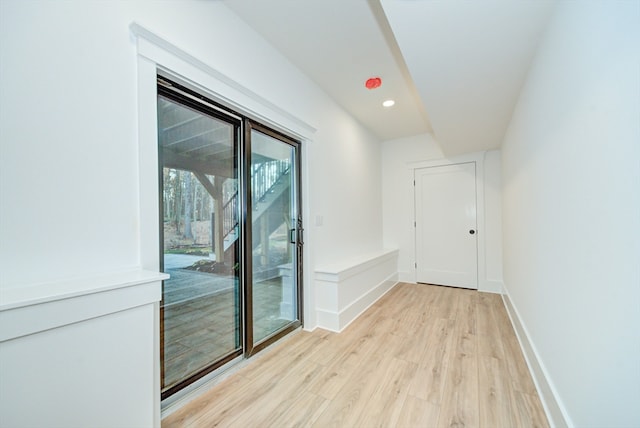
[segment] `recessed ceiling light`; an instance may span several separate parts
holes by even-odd
[[[383,106],[386,107],[390,107],[394,105],[395,103],[395,101],[393,100],[387,100],[383,102]]]

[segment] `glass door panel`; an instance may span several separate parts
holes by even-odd
[[[261,132],[254,125],[250,132],[251,147],[249,168],[251,188],[251,217],[252,229],[251,236],[252,266],[251,279],[252,311],[252,342],[254,346],[299,321],[298,294],[298,242],[297,152],[297,146],[287,143],[284,139]]]
[[[162,392],[164,397],[209,372],[227,360],[242,353],[241,297],[239,279],[239,252],[238,151],[240,123],[225,119],[177,93],[159,86],[158,112],[159,155],[161,174],[161,225],[163,270],[172,276],[164,282],[161,309]]]
[[[181,85],[158,77],[158,132],[161,269],[172,277],[163,283],[163,297],[160,307],[162,400],[167,398],[238,357],[248,357],[301,325],[301,283],[302,225],[300,213],[299,158],[300,143],[224,108],[203,96]]]

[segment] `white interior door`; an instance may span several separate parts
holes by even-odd
[[[477,289],[477,247],[475,162],[415,169],[416,235],[416,248],[417,282]]]

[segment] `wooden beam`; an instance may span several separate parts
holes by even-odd
[[[221,186],[215,186],[209,179],[205,174],[198,171],[191,171],[194,175],[207,191],[213,199],[221,199]]]
[[[235,177],[235,173],[231,159],[225,160],[211,160],[207,161],[179,155],[169,150],[163,150],[162,155],[164,167],[190,171],[194,173],[198,172],[218,177],[232,178]]]

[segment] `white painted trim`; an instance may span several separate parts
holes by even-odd
[[[410,162],[406,162],[407,168],[411,170],[414,178],[417,169],[474,162],[476,166],[475,176],[476,190],[476,222],[478,259],[477,262],[477,290],[482,291],[493,292],[494,284],[488,284],[486,277],[486,259],[485,216],[484,179],[484,174],[485,152],[482,151],[449,158]],[[416,221],[416,208],[415,197],[416,187],[414,186],[413,192],[414,196],[411,200],[414,221]],[[416,255],[417,237],[414,230],[414,242],[413,255],[415,263]],[[413,273],[413,282],[417,282],[417,270],[414,266]],[[483,230],[479,230],[478,226],[482,226]]]
[[[306,122],[232,79],[212,66],[200,60],[182,48],[178,47],[165,38],[135,22],[130,24],[130,31],[137,40],[138,55],[147,58],[169,73],[183,78],[199,87],[203,92],[212,94],[216,100],[241,113],[277,128],[282,129],[298,138],[309,139],[315,134],[316,128]]]
[[[339,332],[352,322],[398,283],[397,260],[399,249],[388,249],[378,253],[366,255],[354,260],[325,267],[315,272],[315,279],[318,285],[327,296],[322,306],[316,309],[318,327]],[[354,292],[359,295],[353,296]]]
[[[339,312],[330,310],[322,309],[317,310],[319,326],[324,329],[336,332],[341,332],[382,297],[392,289],[399,283],[397,279],[397,273],[394,273]]]
[[[70,279],[18,287],[4,288],[0,297],[0,312],[21,307],[47,303],[111,290],[139,285],[161,280],[168,278],[168,274],[164,274],[136,269]]]
[[[516,307],[513,303],[506,287],[503,287],[503,291],[502,295],[504,304],[510,319],[534,382],[550,424],[552,428],[565,428],[574,426],[547,371],[523,322]]]
[[[423,168],[433,167],[438,166],[445,166],[455,164],[466,163],[471,162],[484,163],[484,151],[478,152],[471,153],[449,158],[443,158],[428,160],[415,161],[411,161],[406,163],[408,169],[413,170]]]
[[[158,173],[157,126],[157,71],[156,64],[147,58],[137,55],[138,137],[138,190],[139,258],[140,267],[156,271],[160,269],[160,245],[158,237],[159,223]],[[160,307],[159,303],[154,306],[153,344],[154,350],[153,373],[153,386],[154,396],[153,405],[154,427],[161,427],[161,370],[160,351],[161,347],[160,338]]]
[[[399,271],[398,274],[398,281],[400,282],[409,283],[413,283],[413,284],[417,283],[416,281],[415,274],[415,270],[411,271]]]
[[[316,309],[317,319],[318,326],[323,329],[335,332],[340,332],[340,315],[338,312],[324,309]]]
[[[503,281],[497,280],[488,280],[488,279],[484,281],[484,285],[482,290],[477,290],[479,291],[498,294],[502,294],[503,292]]]
[[[156,64],[138,55],[137,63],[138,138],[138,181],[139,185],[137,199],[139,204],[138,208],[140,237],[139,262],[142,268],[157,271],[160,267],[160,245],[158,236],[159,226],[158,170],[157,127],[157,101]]]
[[[388,260],[398,256],[399,249],[388,249],[378,254],[365,256],[352,260],[316,269],[314,277],[318,280],[334,282],[341,282],[348,278],[361,273]]]
[[[339,323],[340,331],[344,330],[349,325],[381,298],[398,284],[397,273],[394,273],[358,299],[343,309],[339,314]]]
[[[159,210],[157,164],[157,98],[156,77],[158,73],[173,77],[237,112],[301,140],[302,174],[302,213],[305,224],[310,224],[309,182],[311,164],[307,155],[317,128],[225,75],[210,64],[205,63],[170,41],[134,22],[130,24],[130,31],[136,43],[138,56],[137,85],[138,90],[139,188],[140,265],[145,269],[159,270],[159,243],[157,238],[159,223],[157,214]],[[304,231],[305,245],[303,260],[304,327],[314,329],[317,324],[315,311],[312,260],[313,235],[308,228]],[[160,323],[158,315],[154,324],[155,363],[154,368],[154,387],[157,392],[154,404],[154,426],[161,426],[159,337]]]
[[[302,289],[303,307],[303,330],[313,331],[317,326],[316,308],[315,299],[315,289],[313,279],[313,270],[309,267],[313,266],[314,254],[314,246],[309,244],[314,242],[314,228],[310,227],[311,223],[311,204],[309,195],[311,195],[310,177],[312,176],[312,165],[310,152],[314,143],[310,140],[306,140],[300,147],[301,153],[302,171],[301,178],[302,194],[301,198],[303,223],[303,279]]]
[[[169,275],[139,270],[115,273],[4,290],[2,294],[3,301],[0,307],[0,342],[56,328],[139,306],[158,302],[161,297],[160,281]]]
[[[173,76],[241,114],[254,118],[265,124],[302,140],[301,156],[302,160],[302,184],[303,188],[302,213],[305,224],[310,224],[310,207],[307,195],[309,191],[310,163],[308,153],[316,129],[301,119],[269,101],[155,33],[134,22],[129,26],[137,44],[138,58],[139,179],[140,185],[139,191],[140,211],[139,221],[140,229],[140,264],[144,269],[155,270],[159,269],[158,216],[159,203],[157,192],[157,100],[156,77],[159,71],[164,75]],[[307,227],[305,231],[305,248],[303,266],[304,325],[315,329],[316,322],[313,301],[313,281],[311,252],[313,236]]]

